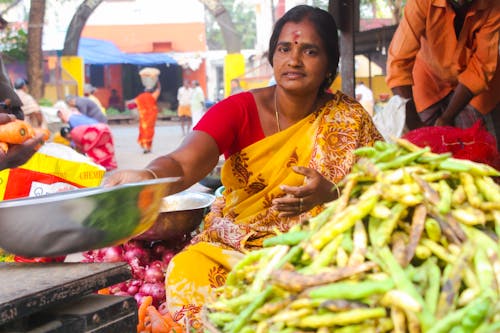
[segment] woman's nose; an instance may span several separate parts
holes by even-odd
[[[297,48],[295,49],[294,49],[290,52],[290,56],[289,65],[292,66],[298,66],[302,65],[302,55],[299,49]]]

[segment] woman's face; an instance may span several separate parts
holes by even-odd
[[[277,83],[284,88],[290,90],[294,90],[303,93],[316,93],[327,75],[328,65],[328,60],[324,45],[320,37],[316,32],[314,27],[308,19],[297,23],[293,22],[289,22],[285,24],[279,36],[277,46],[273,58],[273,63],[274,73]]]

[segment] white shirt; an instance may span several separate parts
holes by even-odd
[[[365,109],[371,116],[373,116],[374,100],[373,92],[367,87],[363,84],[362,85],[361,83],[356,86],[355,91],[356,98]]]

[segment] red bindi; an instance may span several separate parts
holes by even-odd
[[[296,45],[298,42],[298,40],[301,34],[301,31],[295,31],[291,34],[293,34],[293,40]]]

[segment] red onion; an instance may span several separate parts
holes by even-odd
[[[144,242],[140,240],[131,240],[123,244],[125,251],[126,251],[132,248],[144,248],[145,246]]]
[[[109,247],[104,249],[102,259],[105,262],[118,262],[125,261],[124,257],[123,256],[123,250],[121,246],[112,246],[114,247]]]
[[[149,282],[153,283],[158,282],[163,282],[164,280],[164,273],[161,267],[157,265],[153,265],[148,267],[147,267],[144,274],[144,278],[145,282]]]
[[[168,249],[164,242],[158,242],[154,243],[151,249],[152,256],[153,256],[156,258],[160,258],[162,257],[164,252],[168,250]]]
[[[168,308],[167,302],[165,301],[161,303],[158,307],[158,311],[159,311],[161,315],[165,315],[165,314],[169,313]]]
[[[150,258],[149,254],[147,250],[143,248],[133,247],[135,248],[130,248],[126,250],[123,256],[126,261],[130,263],[134,258],[138,259],[141,265],[145,265],[149,263]]]
[[[140,287],[139,286],[129,285],[126,291],[130,296],[133,296],[138,293]]]
[[[139,308],[142,303],[145,297],[149,295],[147,295],[139,292],[135,294],[134,297],[137,303],[137,305]]]
[[[150,294],[153,298],[157,306],[158,305],[161,304],[160,303],[165,301],[166,299],[165,287],[164,287],[163,283],[154,283],[151,287],[151,292]]]
[[[162,259],[163,264],[164,262],[165,267],[168,266],[168,265],[171,260],[175,255],[175,252],[171,250],[168,250],[163,254]]]
[[[119,291],[115,293],[112,295],[119,296],[131,296],[130,294],[124,291]]]
[[[137,258],[133,258],[130,262],[129,260],[129,265],[130,265],[133,277],[135,279],[143,280],[144,279],[145,269],[144,267],[140,265],[139,261]]]

